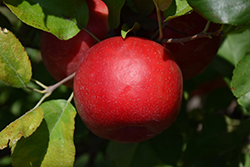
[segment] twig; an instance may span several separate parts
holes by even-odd
[[[74,72],[73,74],[72,74],[68,76],[62,80],[53,85],[49,86],[46,90],[46,93],[51,93],[57,88],[66,82],[74,78],[75,74]]]
[[[41,93],[44,93],[44,95],[39,101],[33,109],[34,109],[41,105],[41,104],[45,99],[51,95],[54,90],[66,82],[74,78],[75,74],[74,72],[73,74],[72,74],[69,76],[60,81],[53,85],[49,86],[48,87],[44,85],[37,81],[35,82],[38,84],[42,87],[45,88],[45,89],[41,91],[42,90],[38,90]],[[72,94],[68,100],[69,102],[71,101],[73,97],[73,92]],[[35,91],[37,91],[37,90],[29,87],[26,87]]]
[[[214,36],[218,36],[222,34],[222,31],[215,31],[217,32],[207,33],[202,32],[192,36],[190,36],[183,38],[176,38],[162,39],[161,42],[164,43],[183,43],[193,40],[201,38],[212,38]]]

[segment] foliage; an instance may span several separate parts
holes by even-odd
[[[103,0],[109,8],[109,16],[110,36],[114,35],[119,27],[123,27],[122,33],[123,37],[127,35],[135,35],[141,30],[151,30],[158,26],[158,22],[147,22],[148,15],[156,8],[164,12],[165,21],[185,14],[193,10],[197,11],[210,21],[222,24],[223,41],[216,57],[209,67],[201,74],[194,78],[184,82],[184,91],[182,107],[179,116],[172,126],[161,134],[152,139],[140,143],[128,144],[123,144],[98,138],[89,131],[76,113],[71,94],[72,90],[62,85],[49,94],[39,88],[49,89],[46,85],[52,85],[56,82],[49,74],[45,68],[41,59],[39,42],[41,31],[47,31],[52,33],[60,39],[70,39],[86,26],[88,21],[88,7],[85,0],[5,0],[0,2],[0,137],[0,166],[81,166],[89,166],[106,167],[113,166],[124,167],[139,166],[150,167],[154,166],[161,167],[190,166],[194,167],[227,166],[250,166],[249,140],[250,112],[250,78],[249,74],[250,60],[250,28],[249,24],[250,4],[249,0],[154,0],[153,4],[151,0]]]

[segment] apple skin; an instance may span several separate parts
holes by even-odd
[[[163,45],[171,52],[180,68],[182,71],[184,81],[185,80],[191,79],[199,74],[207,68],[212,61],[216,55],[220,46],[221,42],[221,36],[215,36],[211,38],[201,38],[186,42],[182,44],[176,43],[163,43]],[[163,29],[163,39],[174,38],[183,38],[194,35],[203,31],[208,21],[195,12],[191,12],[193,13],[185,15],[170,20]],[[214,32],[220,29],[220,24],[211,23],[207,32]]]
[[[53,77],[58,81],[59,81],[72,74],[76,71],[79,63],[84,56],[85,52],[92,46],[97,42],[93,37],[83,30],[81,30],[77,35],[72,38],[68,40],[61,40],[52,34],[47,32],[42,32],[41,39],[41,50],[42,58],[46,68]],[[109,31],[108,18],[108,9],[106,5],[103,1],[99,0],[86,0],[87,4],[89,8],[89,20],[86,28],[98,38],[101,40],[107,37]],[[65,85],[71,88],[73,87],[73,80],[71,80],[67,82],[66,81]]]
[[[159,134],[170,126],[175,120],[178,114],[181,105],[183,86],[182,75],[178,65],[173,60],[169,51],[159,44],[151,40],[137,37],[127,37],[124,39],[119,36],[106,39],[96,44],[87,51],[85,57],[76,72],[74,80],[74,99],[77,110],[81,118],[85,124],[93,133],[102,138],[108,139],[124,143],[129,143],[140,142],[151,138]]]

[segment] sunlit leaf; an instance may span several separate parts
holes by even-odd
[[[75,121],[74,120],[76,114],[76,110],[71,104],[64,100],[51,100],[53,101],[46,102],[41,105],[44,111],[44,120],[42,124],[34,134],[27,138],[21,139],[17,144],[12,151],[13,162],[13,166],[19,167],[34,166],[48,167],[69,166],[73,166],[74,159],[75,153],[75,147],[73,142],[74,126]]]
[[[5,148],[9,145],[11,148],[22,136],[25,137],[25,138],[29,136],[35,131],[42,121],[44,112],[42,108],[39,107],[35,109],[28,112],[21,117],[16,120],[10,124],[4,129],[0,132],[0,149],[4,149]]]
[[[234,73],[231,84],[232,90],[234,94],[238,99],[239,104],[240,104],[246,108],[250,109],[250,75],[249,71],[250,67],[250,54],[249,54],[243,58],[237,65],[234,71]]]
[[[250,1],[246,0],[236,0],[238,1],[232,0],[188,0],[189,4],[196,10],[209,20],[218,23],[223,23],[227,24],[240,25],[249,24],[250,22],[249,18],[250,8]]]
[[[109,11],[109,23],[110,29],[117,28],[119,26],[120,22],[120,16],[121,10],[124,4],[125,4],[125,0],[103,0],[108,7]]]
[[[132,28],[130,28],[126,25],[128,24],[125,24],[122,26],[121,35],[123,38],[126,38],[127,34],[132,31],[136,31],[135,32],[140,29],[140,24],[136,22],[135,23]]]
[[[14,34],[6,29],[1,29],[0,27],[0,79],[7,85],[20,88],[23,87],[30,81],[32,73],[31,70],[31,64],[27,54],[24,48],[17,38],[16,38]]]
[[[175,0],[177,1],[173,1],[168,9],[164,11],[165,21],[167,21],[171,19],[176,17],[181,16],[191,11],[192,11],[192,6],[191,8],[187,2],[187,0]]]
[[[41,30],[45,31],[50,32],[56,36],[61,39],[68,39],[72,37],[78,33],[82,27],[86,27],[88,20],[88,7],[85,1],[73,0],[63,0],[65,1],[57,0],[13,0],[5,0],[6,4],[10,9],[20,20],[29,25]]]

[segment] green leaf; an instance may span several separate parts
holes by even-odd
[[[122,38],[124,38],[125,39],[128,33],[132,31],[136,31],[135,32],[140,29],[140,24],[137,22],[135,22],[132,28],[130,28],[126,25],[128,24],[124,24],[122,27],[121,34]]]
[[[110,141],[107,148],[106,153],[107,151],[107,155],[109,158],[109,160],[114,162],[115,166],[124,167],[130,167],[130,164],[135,152],[138,145],[138,143],[126,144],[128,143],[119,143],[112,141]]]
[[[150,141],[140,142],[136,150],[130,165],[130,167],[140,167],[138,166],[147,167],[151,167],[156,166],[158,158],[157,157],[154,151],[152,145],[148,142]]]
[[[158,135],[152,139],[150,141],[156,154],[164,163],[174,165],[172,166],[176,166],[177,162],[181,156],[184,142],[184,138],[180,131],[177,130],[180,130],[176,127],[175,123],[174,125],[170,125],[172,126],[159,135]]]
[[[139,143],[119,143],[112,141],[108,144],[107,151],[107,155],[112,162],[118,167],[136,167],[140,166],[147,167],[151,167],[156,165],[156,160],[157,158],[153,149],[150,143],[147,141]]]
[[[153,0],[126,0],[126,2],[130,9],[136,13],[139,13],[140,15],[147,16],[151,14],[155,8],[155,6]]]
[[[225,153],[226,152],[231,151],[232,148],[235,148],[240,145],[242,141],[236,133],[219,133],[217,134],[202,135],[200,136],[194,137],[188,141],[186,150],[187,160],[190,162],[194,161],[201,158],[207,158],[212,157],[221,153]]]
[[[244,165],[247,166],[245,167],[250,166],[250,155],[249,154],[245,154],[244,161],[245,159]]]
[[[250,109],[250,75],[249,71],[250,67],[250,54],[249,54],[243,58],[237,65],[234,71],[234,73],[231,84],[231,88],[233,92],[233,93],[238,99],[239,104],[245,107],[246,108]]]
[[[232,0],[188,0],[189,4],[196,10],[209,20],[213,22],[220,23],[228,24],[239,25],[249,24],[250,22],[249,18],[250,8],[250,1],[246,0],[236,0],[238,1]]]
[[[228,24],[224,24],[222,28],[223,34],[224,36],[230,34],[241,33],[245,31],[250,29],[250,24],[246,25],[242,25],[238,26]]]
[[[20,20],[29,25],[41,30],[45,31],[50,32],[56,36],[60,39],[69,39],[76,35],[81,29],[81,28],[86,27],[88,20],[88,7],[85,1],[73,0],[26,0],[5,0],[5,3],[10,9]]]
[[[223,156],[227,154],[227,153],[231,153],[235,151],[234,148],[239,148],[242,142],[243,136],[241,137],[238,132],[228,132],[228,124],[227,124],[225,116],[224,116],[220,114],[206,114],[202,122],[202,128],[200,132],[196,132],[196,135],[193,134],[193,135],[187,143],[186,151],[186,160],[190,162],[196,162],[197,160],[218,158],[218,156]]]
[[[227,126],[226,121],[224,116],[219,114],[208,114],[203,120],[202,136],[203,135],[210,136],[210,135],[223,133],[227,132]]]
[[[10,124],[4,129],[0,132],[0,149],[4,149],[5,148],[9,145],[11,148],[22,136],[25,137],[25,138],[29,136],[35,131],[42,121],[44,112],[42,108],[39,107],[35,109],[28,112],[21,117],[16,120]]]
[[[250,53],[250,33],[250,29],[240,33],[230,34],[227,35],[218,52],[218,55],[222,57],[231,63],[235,66],[247,53]]]
[[[41,105],[44,111],[44,120],[42,124],[34,134],[27,138],[20,140],[14,148],[12,156],[13,158],[13,166],[20,166],[24,167],[29,166],[53,167],[64,166],[73,166],[74,159],[75,153],[75,147],[73,142],[74,126],[74,119],[76,114],[76,110],[71,104],[64,100],[51,100],[53,101],[46,102]]]
[[[6,29],[11,30],[12,28],[12,26],[10,22],[5,16],[5,14],[4,16],[1,12],[0,15],[0,27],[4,28],[8,28]]]
[[[173,1],[168,9],[164,11],[165,21],[167,21],[171,19],[176,17],[181,16],[191,11],[192,11],[192,6],[191,8],[187,2],[187,0],[176,0],[174,1]]]
[[[249,118],[245,120],[242,120],[239,126],[237,127],[236,132],[237,133],[239,137],[243,139],[250,134],[250,128],[249,130],[250,124],[250,118]]]
[[[154,0],[160,10],[163,11],[168,9],[172,2],[172,0]]]
[[[108,7],[109,11],[109,23],[110,29],[113,29],[118,27],[120,23],[120,18],[121,10],[125,3],[125,0],[103,0]]]
[[[212,91],[206,96],[206,100],[204,100],[204,107],[208,110],[213,111],[217,111],[222,110],[228,108],[232,102],[235,98],[232,93],[232,92],[229,88],[225,86],[226,87],[220,87],[214,88],[216,89]],[[224,98],[221,98],[222,97]]]
[[[24,48],[17,38],[16,39],[15,35],[6,29],[1,29],[0,27],[0,79],[7,85],[19,88],[25,87],[26,84],[30,81],[32,73],[31,70],[31,64],[27,54]]]

